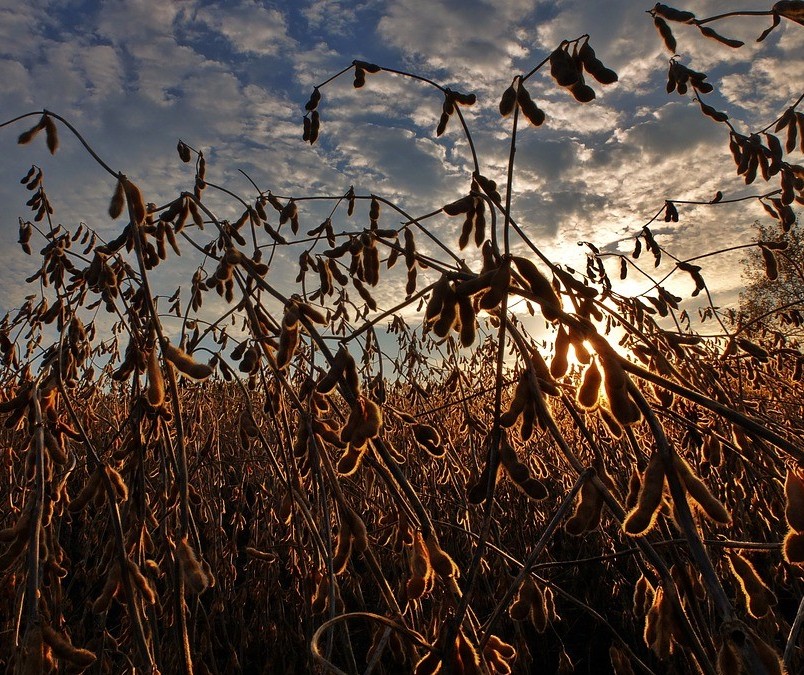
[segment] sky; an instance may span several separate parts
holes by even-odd
[[[472,166],[467,144],[455,119],[439,139],[434,133],[444,97],[423,83],[383,73],[368,76],[365,88],[354,89],[350,72],[321,89],[321,136],[314,146],[302,142],[302,109],[313,87],[358,59],[419,74],[457,90],[476,93],[479,102],[463,110],[479,154],[482,173],[504,185],[512,121],[499,116],[498,101],[514,75],[530,71],[562,41],[588,33],[599,58],[620,75],[617,84],[595,86],[596,100],[580,105],[543,70],[527,81],[529,91],[548,119],[540,128],[522,126],[518,137],[512,201],[514,216],[534,243],[554,260],[583,270],[585,251],[577,242],[590,240],[606,252],[631,252],[634,236],[667,200],[711,200],[719,189],[727,200],[772,189],[761,181],[746,187],[728,153],[726,128],[702,115],[692,96],[665,92],[669,56],[647,13],[652,3],[620,0],[606,2],[515,0],[326,0],[211,2],[202,0],[48,1],[0,2],[0,122],[31,111],[50,109],[69,119],[110,167],[125,172],[150,202],[163,204],[192,186],[192,168],[179,160],[175,149],[178,138],[205,153],[208,180],[253,201],[256,195],[244,172],[263,190],[285,196],[340,195],[352,184],[359,194],[380,194],[413,215],[428,213],[468,192]],[[24,281],[37,267],[16,243],[19,217],[33,216],[25,205],[30,195],[18,181],[34,163],[42,167],[55,221],[74,229],[82,221],[110,240],[126,224],[105,214],[115,183],[61,127],[61,149],[51,158],[41,137],[28,146],[17,146],[16,139],[36,118],[0,129],[0,316],[37,289]],[[754,40],[771,21],[768,17],[733,19],[712,24],[721,34],[746,40],[743,49],[731,49],[701,36],[695,27],[674,24],[680,63],[707,73],[716,90],[705,99],[745,132],[765,127],[798,98],[804,70],[804,28],[785,20],[761,45]],[[651,226],[660,243],[681,259],[752,240],[754,220],[768,218],[757,203],[709,207],[679,205],[680,221]],[[703,273],[719,306],[735,304],[741,286],[740,255],[706,258]],[[200,260],[189,250],[158,269],[153,283],[164,295],[187,283]],[[293,289],[294,264],[302,248],[290,247],[273,259],[267,280],[286,292]],[[403,295],[404,270],[396,268],[375,294],[381,308],[394,305]],[[221,218],[236,219],[242,209],[231,197],[208,189],[204,199]],[[442,216],[426,223],[456,252],[461,220]],[[689,299],[694,286],[687,275],[675,274],[666,284],[694,314],[702,299]],[[299,211],[303,232],[321,223],[333,202],[304,203]],[[701,18],[732,8],[732,3],[701,1],[681,5]],[[351,220],[337,216],[336,231],[367,225],[367,203]],[[630,273],[622,292],[641,292],[650,285]],[[400,218],[385,209],[380,227],[398,227]],[[470,247],[458,254],[477,269],[477,252]],[[219,311],[225,303],[211,294],[205,311]],[[758,0],[743,3],[746,9],[767,9],[771,3]],[[34,236],[34,254],[43,244]],[[213,235],[198,233],[202,244]],[[526,251],[515,239],[514,252]],[[609,268],[616,280],[617,260]]]

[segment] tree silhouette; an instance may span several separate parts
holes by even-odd
[[[802,322],[804,318],[804,247],[799,228],[793,228],[783,240],[781,246],[777,245],[778,229],[767,221],[755,221],[758,242],[770,242],[770,246],[761,243],[746,256],[743,277],[746,283],[744,291],[740,294],[740,318],[745,323],[756,321],[761,325],[790,337],[800,337]]]

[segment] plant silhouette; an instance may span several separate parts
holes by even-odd
[[[618,80],[585,35],[566,40],[500,92],[498,111],[510,124],[509,162],[500,183],[488,175],[463,112],[478,99],[415,74],[357,60],[315,87],[303,111],[302,140],[314,145],[327,132],[327,86],[340,76],[371,97],[372,81],[393,76],[436,90],[443,107],[434,135],[460,126],[474,167],[457,199],[418,216],[381,194],[281,195],[257,185],[244,197],[208,180],[205,154],[179,140],[178,159],[194,168],[194,182],[164,205],[149,203],[133,177],[112,169],[79,130],[53,110],[35,111],[1,125],[22,127],[19,144],[44,141],[54,154],[66,129],[109,175],[109,216],[121,229],[109,242],[87,226],[56,225],[43,170],[35,165],[22,178],[32,216],[20,219],[19,244],[37,262],[27,302],[0,321],[4,473],[0,565],[4,581],[0,661],[9,672],[323,672],[508,673],[537,669],[630,672],[779,673],[801,669],[804,460],[803,355],[797,342],[763,331],[764,322],[738,322],[711,302],[705,263],[727,251],[708,251],[683,260],[664,247],[655,223],[681,221],[690,202],[659,195],[654,216],[635,234],[633,255],[609,252],[588,241],[583,272],[551,259],[518,223],[513,188],[517,142],[550,119],[550,106],[535,100],[526,86],[535,78],[549,78],[579,105],[594,105],[596,92]],[[804,169],[790,158],[804,149],[803,94],[762,129],[742,130],[706,100],[718,85],[683,62],[674,30],[686,24],[727,50],[743,45],[711,27],[726,17],[772,17],[760,41],[784,20],[804,24],[804,2],[778,2],[770,9],[702,17],[658,3],[648,12],[670,54],[667,93],[694,97],[703,114],[724,127],[737,172],[757,193],[732,199],[718,191],[707,208],[753,199],[764,206],[775,227],[756,244],[772,282],[774,262],[797,228],[794,205],[804,203]],[[668,289],[668,278],[686,275],[708,304],[701,316],[714,330],[706,335],[693,331],[683,300]],[[192,277],[169,298],[153,291],[160,266],[178,256],[198,261]],[[298,260],[293,293],[274,274],[278,254]],[[629,296],[609,273],[650,279],[650,291]],[[237,220],[219,218],[208,196],[213,193],[237,204]],[[529,333],[519,310],[543,317],[548,339]],[[306,215],[311,202],[331,204],[330,216],[312,228]],[[449,239],[436,236],[434,222],[455,224]],[[674,262],[666,277],[651,275],[664,258]]]

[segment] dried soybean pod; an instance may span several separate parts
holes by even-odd
[[[364,412],[359,400],[350,405],[350,413],[344,425],[340,431],[340,438],[342,442],[348,443],[352,441],[356,429],[363,424],[364,418]]]
[[[532,436],[537,420],[537,414],[535,402],[532,397],[526,404],[522,412],[522,420],[519,431],[520,439],[523,441],[528,441]]]
[[[43,129],[45,128],[46,119],[47,115],[43,115],[34,127],[20,134],[17,141],[18,144],[23,145],[31,142],[36,135]]]
[[[510,644],[505,642],[497,636],[492,634],[488,636],[487,645],[489,648],[499,652],[502,657],[507,660],[511,660],[515,658],[517,653],[515,648]]]
[[[499,103],[499,111],[502,116],[505,117],[509,116],[514,110],[517,102],[517,88],[515,87],[515,83],[512,83],[504,92]]]
[[[528,576],[523,579],[518,592],[517,597],[509,609],[509,615],[515,621],[523,621],[527,619],[531,612],[531,608],[537,599],[544,600],[534,581]]]
[[[100,486],[102,468],[98,467],[90,476],[87,482],[77,496],[70,503],[68,508],[71,513],[76,513],[82,510],[96,494]]]
[[[337,438],[338,442],[335,447],[345,447],[345,451],[338,461],[337,468],[338,473],[344,476],[352,475],[359,468],[365,452],[365,447],[359,448],[350,443],[345,444]]]
[[[677,45],[676,41],[668,24],[663,19],[658,16],[654,16],[654,23],[668,50],[674,54],[676,51]]]
[[[378,250],[372,239],[371,245],[364,247],[363,252],[364,270],[365,282],[374,287],[378,284],[379,280],[380,262]]]
[[[749,628],[748,631],[749,638],[760,661],[769,675],[786,675],[787,672],[785,668],[782,660],[776,650],[761,638],[756,632]]]
[[[579,363],[586,365],[591,362],[591,355],[584,342],[585,336],[574,327],[570,327],[568,331],[570,342],[574,348],[575,356]],[[604,365],[601,358],[601,366],[605,366]]]
[[[117,498],[122,502],[128,500],[128,488],[121,474],[110,465],[105,465],[104,469],[115,491]]]
[[[541,126],[545,120],[545,113],[537,106],[524,86],[520,83],[517,95],[517,102],[522,112],[529,121],[536,127]]]
[[[417,271],[416,267],[412,267],[408,269],[407,276],[407,281],[405,289],[406,295],[408,297],[414,293],[416,289]]]
[[[311,613],[314,615],[319,614],[325,611],[328,605],[329,593],[330,586],[328,574],[323,573],[316,587],[316,590],[311,602]]]
[[[410,566],[412,578],[419,578],[426,581],[422,586],[427,586],[427,580],[431,578],[434,572],[430,558],[430,554],[423,536],[420,531],[413,532],[413,540],[410,561]]]
[[[522,413],[526,406],[530,401],[530,394],[527,379],[527,373],[523,372],[518,382],[508,408],[500,417],[500,425],[503,427],[512,427]]]
[[[661,659],[667,659],[673,650],[673,641],[675,624],[673,614],[673,608],[666,594],[658,589],[656,595],[654,605],[657,607],[658,613],[655,639],[651,647],[656,655]]]
[[[657,639],[659,618],[660,614],[659,607],[664,592],[661,586],[656,590],[650,609],[646,614],[643,635],[643,639],[645,643],[649,648],[653,648]]]
[[[481,247],[486,237],[486,225],[487,223],[485,213],[486,208],[484,199],[477,198],[476,205],[474,223],[474,239],[476,247]]]
[[[612,644],[609,649],[609,655],[614,675],[635,675],[628,656],[626,652],[618,646],[614,644]]]
[[[425,311],[425,326],[435,322],[441,313],[446,298],[450,288],[448,280],[446,276],[442,276],[434,286]]]
[[[559,396],[560,392],[554,381],[549,369],[544,359],[538,349],[532,348],[530,354],[530,358],[535,374],[539,381],[540,388],[543,393],[553,396]]]
[[[129,575],[135,586],[139,591],[144,601],[149,605],[155,605],[157,597],[156,593],[151,583],[143,574],[139,566],[131,560],[127,560],[127,566]]]
[[[722,446],[719,438],[713,434],[709,434],[704,441],[702,449],[702,454],[705,461],[709,462],[710,466],[717,467],[721,465],[722,461]]]
[[[609,343],[601,335],[594,335],[589,338],[600,359],[600,364],[604,372],[606,388],[607,392],[611,388],[626,388],[629,381],[628,376],[619,361],[619,357]]]
[[[533,262],[525,258],[515,256],[512,258],[519,272],[531,288],[530,289],[541,306],[542,312],[546,319],[551,321],[557,319],[561,308],[561,303],[551,283],[539,270]]]
[[[742,660],[738,653],[737,648],[732,643],[731,639],[724,639],[717,656],[717,671],[718,675],[725,675],[731,673],[740,673],[745,672],[742,665]]]
[[[554,348],[554,355],[550,365],[550,372],[555,379],[563,377],[566,373],[569,365],[568,358],[568,352],[570,344],[569,336],[563,325],[560,325],[556,336]]]
[[[489,289],[480,299],[478,305],[480,309],[489,310],[493,309],[502,302],[503,296],[507,293],[511,277],[509,264],[505,262],[497,269],[492,278]]]
[[[613,438],[620,439],[623,434],[623,429],[619,422],[614,417],[609,409],[602,405],[598,405],[597,411]]]
[[[204,571],[186,537],[180,541],[178,548],[178,554],[180,566],[185,577],[186,585],[187,590],[195,594],[199,594],[205,590],[209,585],[209,579]]]
[[[779,275],[778,265],[776,257],[773,251],[763,246],[760,246],[761,253],[762,255],[767,278],[772,281],[777,280]]]
[[[584,67],[596,80],[602,84],[612,84],[618,80],[617,73],[606,67],[597,57],[593,49],[587,41],[581,47],[579,51],[579,57]]]
[[[615,419],[623,426],[629,426],[638,423],[641,419],[641,413],[638,407],[631,397],[626,388],[614,388],[609,386],[605,386],[606,393],[611,411]]]
[[[759,576],[752,564],[740,554],[735,552],[731,552],[726,556],[732,570],[739,581],[746,600],[747,607],[751,616],[758,619],[764,617],[776,602],[776,597],[765,584]]]
[[[56,631],[49,625],[42,623],[41,628],[44,640],[51,648],[56,656],[69,662],[80,669],[86,669],[94,663],[97,657],[94,653],[86,649],[77,648],[64,636]]]
[[[348,525],[352,541],[353,549],[359,553],[365,552],[369,545],[367,530],[363,519],[353,510],[347,507],[344,510],[342,518]]]
[[[327,258],[326,263],[332,276],[341,286],[345,286],[349,282],[349,277],[344,273],[340,269],[336,260],[332,258]]]
[[[108,575],[100,596],[95,601],[92,606],[93,613],[102,613],[108,610],[112,600],[117,593],[120,587],[120,576],[119,565],[113,562],[107,573]]]
[[[349,351],[345,347],[341,347],[344,351],[344,376],[347,384],[354,394],[360,394],[361,390],[360,382],[355,360]]]
[[[156,347],[150,349],[147,365],[148,386],[147,391],[147,398],[148,402],[152,407],[157,408],[163,404],[165,399],[165,387]]]
[[[660,455],[656,451],[651,458],[643,476],[641,488],[638,495],[637,505],[629,513],[623,523],[623,529],[628,535],[636,536],[644,534],[652,528],[662,499],[665,477],[663,462]]]
[[[577,402],[584,408],[590,410],[595,408],[598,402],[600,387],[603,379],[596,360],[592,360],[584,373],[582,382],[577,392]]]
[[[591,479],[587,479],[582,486],[578,502],[575,511],[565,524],[565,531],[572,536],[578,536],[597,527],[602,513],[603,501],[602,495],[595,486]]]
[[[503,436],[500,443],[500,460],[506,471],[514,482],[521,484],[530,477],[530,472],[527,466],[520,461],[514,449]]]
[[[700,602],[704,602],[707,597],[707,592],[703,584],[701,575],[692,563],[688,563],[687,568],[687,572],[692,588],[694,597]]]
[[[492,673],[499,673],[499,675],[510,675],[512,671],[511,667],[498,651],[488,647],[488,644],[484,649],[484,657],[490,668]]]
[[[346,356],[348,353],[342,345],[334,358],[330,370],[320,379],[316,385],[316,389],[319,393],[326,394],[331,393],[337,385],[338,382],[346,367]]]
[[[461,345],[467,348],[474,344],[476,337],[476,316],[471,302],[468,297],[459,297],[457,302],[458,304],[458,317],[460,325],[460,333]]]
[[[136,223],[142,223],[145,221],[146,211],[145,203],[139,188],[132,182],[126,178],[122,181],[126,199],[130,207]]]
[[[783,543],[783,554],[784,558],[788,563],[800,565],[804,565],[804,534],[791,529],[786,536]]]
[[[363,411],[362,416],[362,421],[355,430],[352,441],[358,445],[364,445],[366,440],[372,439],[377,436],[382,425],[382,410],[378,405],[369,399],[361,397],[360,402]]]
[[[549,494],[546,487],[538,478],[531,476],[521,483],[516,483],[517,488],[529,498],[535,501],[540,501],[546,498]]]
[[[125,192],[122,181],[118,179],[112,199],[111,199],[108,211],[110,217],[114,219],[118,218],[122,213],[123,208],[125,204]]]
[[[423,577],[415,576],[411,576],[407,581],[405,585],[405,596],[408,601],[415,601],[422,597],[427,591],[428,580]]]
[[[300,316],[320,325],[327,325],[327,320],[323,313],[309,304],[302,302],[296,304]]]
[[[446,337],[455,325],[458,318],[458,304],[452,287],[448,285],[445,296],[440,315],[433,325],[433,331],[436,336],[442,338]]]
[[[162,345],[162,352],[165,358],[183,375],[195,380],[201,380],[205,379],[211,375],[214,370],[208,365],[197,362],[181,349],[173,345],[169,342],[165,341]]]
[[[51,460],[56,464],[62,466],[68,462],[69,458],[60,439],[64,438],[60,434],[58,438],[48,430],[45,430],[44,435],[44,445]]]
[[[25,509],[21,514],[14,525],[11,527],[0,530],[0,542],[8,542],[13,541],[21,537],[24,538],[27,536],[29,527],[31,520],[31,509]]]
[[[726,525],[731,522],[731,516],[720,501],[714,496],[685,460],[674,453],[673,462],[680,479],[690,496],[698,505],[706,516],[714,522]]]
[[[457,216],[457,215],[469,212],[473,207],[474,203],[474,199],[471,195],[467,195],[442,207],[443,212],[450,216]]]
[[[453,559],[442,549],[436,539],[434,534],[430,533],[425,539],[425,544],[427,548],[432,568],[441,578],[451,578],[459,576],[459,570]]]
[[[531,603],[525,599],[519,598],[509,607],[509,615],[512,620],[517,621],[525,621],[529,616],[531,608]]]
[[[432,445],[436,446],[441,445],[442,441],[440,434],[433,426],[421,423],[416,423],[414,419],[413,435],[416,441],[419,445]]]
[[[481,675],[480,662],[480,656],[475,646],[470,643],[463,630],[464,629],[460,629],[457,639],[457,657],[456,662],[460,663],[464,675]]]
[[[546,630],[549,619],[548,609],[545,595],[538,586],[534,584],[533,598],[531,604],[531,608],[530,615],[537,632],[542,633]]]
[[[25,409],[31,400],[31,389],[24,389],[15,396],[5,401],[0,402],[0,413],[6,414],[8,413],[20,411]]]
[[[467,492],[467,501],[471,504],[480,504],[484,502],[486,498],[487,489],[489,477],[489,464],[486,463],[483,470],[475,483],[468,487]],[[495,485],[499,475],[499,464],[494,477]]]
[[[356,275],[352,279],[352,283],[355,288],[368,307],[372,311],[376,311],[377,307],[376,301],[362,282]]]
[[[565,46],[563,44],[551,53],[549,59],[551,70],[551,75],[561,87],[570,87],[578,82],[580,74],[573,60]]]
[[[334,573],[338,575],[342,574],[345,570],[351,554],[352,542],[351,532],[347,523],[342,519],[340,524],[340,528],[336,540],[336,545],[333,554],[333,558],[332,562]]]
[[[277,368],[281,370],[289,365],[294,355],[300,339],[298,322],[299,310],[295,304],[287,307],[284,314],[280,335],[279,346],[276,356]]]
[[[456,295],[460,298],[468,298],[476,294],[489,288],[496,270],[493,270],[476,276],[465,281],[458,283],[455,288]]]
[[[785,495],[786,499],[785,514],[787,522],[792,529],[798,532],[804,532],[804,472],[799,468],[788,469],[785,482]]]
[[[655,591],[652,585],[647,578],[642,574],[637,582],[634,589],[633,602],[635,611],[638,617],[645,617],[653,602]]]

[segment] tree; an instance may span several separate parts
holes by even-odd
[[[782,239],[778,239],[778,227],[770,221],[755,221],[758,245],[744,259],[745,268],[743,274],[746,285],[740,296],[740,319],[744,324],[755,321],[765,327],[787,335],[800,337],[804,332],[802,325],[804,318],[804,239],[799,228],[793,227]]]

